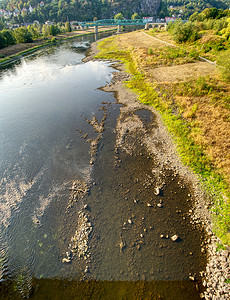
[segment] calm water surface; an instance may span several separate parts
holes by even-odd
[[[190,207],[185,203],[181,203],[180,199],[186,197],[190,191],[188,186],[174,199],[170,193],[178,188],[177,183],[166,184],[162,201],[168,201],[168,205],[160,213],[146,208],[143,202],[151,196],[154,202],[154,191],[150,189],[146,190],[141,183],[146,176],[150,176],[155,163],[140,145],[136,146],[137,151],[133,158],[122,152],[114,153],[116,134],[116,121],[119,114],[119,107],[113,95],[102,91],[98,88],[111,81],[113,69],[109,63],[101,62],[81,63],[93,38],[86,37],[44,50],[0,72],[0,211],[1,275],[0,299],[18,299],[22,298],[43,299],[131,299],[143,297],[147,299],[157,299],[162,296],[167,299],[199,299],[198,284],[188,281],[188,274],[202,271],[204,258],[199,249],[201,232],[193,230],[186,221],[182,222],[172,209],[178,205],[186,213]],[[167,240],[159,241],[159,237],[162,232],[172,233],[174,227],[182,233],[183,239],[181,243],[169,244]],[[98,138],[98,151],[94,158],[95,164],[91,165],[90,142]],[[77,188],[88,187],[87,193],[76,197],[72,189],[73,182],[77,183]],[[89,121],[95,120],[99,123],[106,118],[103,132],[98,133]],[[148,124],[155,121],[152,114],[147,111],[137,112]],[[123,230],[123,223],[132,218],[132,224]],[[78,248],[73,251],[74,239],[75,234],[78,241]],[[172,174],[167,170],[166,178],[171,178]],[[85,252],[79,258],[81,246]],[[138,176],[140,183],[134,184]],[[138,199],[138,206],[132,199]],[[63,262],[64,258],[70,262]]]

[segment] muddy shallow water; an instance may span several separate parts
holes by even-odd
[[[4,93],[1,104],[1,135],[3,142],[1,148],[3,155],[1,161],[1,261],[3,274],[0,289],[0,299],[16,299],[29,296],[33,299],[130,299],[138,298],[155,299],[199,299],[199,292],[201,288],[199,272],[205,269],[206,259],[200,248],[205,236],[202,229],[190,223],[190,211],[193,206],[193,193],[189,185],[178,172],[164,164],[159,169],[159,162],[154,155],[149,152],[143,142],[143,134],[153,133],[157,128],[156,116],[150,111],[145,109],[137,109],[124,115],[124,120],[118,119],[121,107],[112,93],[106,93],[98,88],[111,81],[113,69],[109,63],[101,62],[80,63],[85,53],[78,53],[75,48],[87,46],[88,41],[74,42],[53,49],[24,62],[11,71],[4,71],[0,83]],[[140,130],[126,129],[121,138],[121,123],[126,122],[126,118],[139,123]],[[163,146],[160,141],[155,141],[158,149],[162,151]]]

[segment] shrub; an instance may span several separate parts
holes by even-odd
[[[26,43],[33,42],[32,35],[28,30],[26,27],[22,27],[14,29],[14,36],[18,44],[19,43]]]
[[[197,29],[195,25],[194,25],[190,22],[184,23],[180,20],[176,22],[175,23],[173,33],[173,37],[176,42],[179,43],[183,43],[189,41],[194,41],[198,39],[199,37]]]
[[[151,55],[153,54],[153,50],[150,46],[150,48],[148,48],[148,54]]]
[[[6,46],[15,44],[16,43],[15,39],[13,35],[13,32],[9,30],[4,30],[3,29],[2,34],[5,39]]]

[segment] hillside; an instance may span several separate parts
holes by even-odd
[[[0,3],[0,9],[6,10],[6,12],[0,11],[0,17],[4,17],[6,19],[12,19],[16,23],[28,23],[37,20],[42,23],[48,20],[56,22],[64,22],[74,20],[82,21],[91,20],[95,17],[98,19],[109,18],[113,18],[114,15],[121,12],[125,18],[130,18],[134,13],[138,13],[140,17],[147,16],[157,16],[161,17],[170,16],[178,16],[183,18],[187,18],[192,14],[197,11],[199,12],[206,8],[213,7],[224,9],[228,8],[230,5],[230,0],[223,0],[219,1],[215,0],[201,0],[199,1],[193,0],[115,0],[35,0],[2,0]]]
[[[121,12],[127,18],[131,18],[133,13],[138,13],[142,15],[156,15],[160,4],[160,0],[155,0],[151,1],[147,0],[130,0],[126,1],[122,0],[118,1],[102,0],[64,0],[43,0],[45,1],[36,0],[23,1],[13,0],[9,1],[5,0],[0,4],[0,8],[2,8],[13,13],[13,17],[16,23],[29,22],[36,20],[43,23],[48,20],[56,22],[64,22],[68,20],[75,20],[82,21],[91,20],[95,17],[98,19],[109,18],[113,18],[114,15]]]
[[[169,16],[178,16],[182,18],[183,19],[188,19],[192,14],[196,12],[200,13],[202,11],[206,8],[209,8],[214,7],[220,9],[228,9],[230,5],[230,1],[228,0],[220,0],[222,1],[214,0],[199,0],[201,1],[193,0],[162,0],[161,6],[159,11],[159,15],[160,17]]]

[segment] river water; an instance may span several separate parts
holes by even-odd
[[[141,144],[135,146],[135,153],[131,156],[115,147],[116,137],[116,125],[120,107],[113,94],[104,92],[100,88],[111,81],[114,70],[110,62],[82,62],[90,43],[95,39],[92,35],[54,46],[43,50],[1,71],[0,76],[0,237],[1,247],[0,266],[1,274],[0,299],[18,299],[22,298],[43,299],[162,299],[199,299],[199,272],[203,270],[205,265],[205,257],[200,250],[202,230],[191,226],[188,218],[182,218],[180,211],[185,216],[190,208],[187,199],[192,190],[179,177],[169,170],[165,170],[165,191],[157,196],[153,189],[155,161]],[[136,112],[148,129],[154,128],[154,117],[150,111],[144,110]],[[167,236],[180,232],[180,239],[173,243]],[[198,281],[192,282],[188,278],[196,273]],[[165,238],[159,238],[163,232]]]

